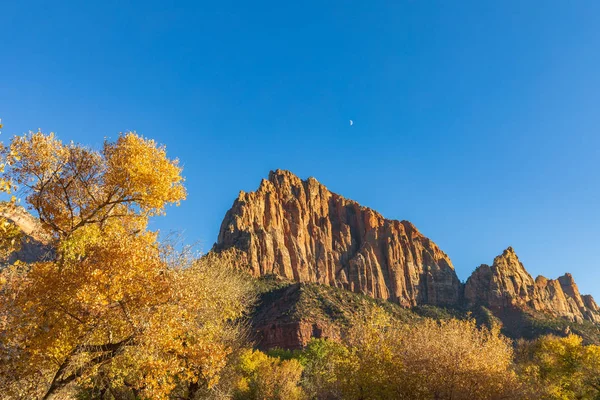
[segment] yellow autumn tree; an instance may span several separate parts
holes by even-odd
[[[581,337],[572,334],[565,337],[560,337],[549,335],[530,342],[521,342],[519,347],[517,360],[523,376],[528,377],[538,394],[538,398],[546,399],[567,400],[573,399],[592,400],[600,398],[600,346],[594,345],[584,345]]]
[[[294,359],[286,360],[282,360],[276,357],[272,357],[258,350],[253,350],[249,349],[240,354],[239,365],[239,379],[237,383],[234,398],[240,400],[299,400],[305,397],[300,384],[301,377],[303,369],[299,361]]]
[[[51,237],[55,255],[52,260],[27,264],[17,263],[2,270],[0,293],[0,389],[6,398],[52,398],[73,387],[106,383],[110,389],[128,390],[140,398],[164,399],[177,390],[183,398],[191,398],[201,385],[210,386],[217,382],[238,331],[234,322],[244,311],[250,292],[242,277],[231,268],[231,260],[213,257],[199,261],[176,255],[170,247],[160,244],[156,233],[148,229],[148,217],[164,214],[166,205],[176,204],[185,198],[181,166],[167,156],[165,148],[134,133],[121,134],[116,141],[106,141],[100,152],[74,143],[64,144],[53,135],[37,132],[13,138],[1,151],[4,167],[0,180],[16,186]]]
[[[23,235],[22,231],[11,221],[4,217],[0,216],[0,263],[3,260],[7,260],[10,255],[15,251],[19,249]],[[4,205],[0,204],[0,206],[1,207]]]
[[[0,202],[0,261],[5,259],[14,251],[18,250],[22,237],[22,233],[15,224],[9,220],[3,215],[6,208],[13,206],[14,197],[11,202]],[[14,188],[11,180],[3,176],[4,172],[7,167],[6,163],[11,161],[5,160],[6,157],[0,157],[0,193],[10,194]],[[0,155],[7,153],[4,146],[0,141]],[[2,128],[1,123],[0,128]]]
[[[474,320],[461,320],[453,319],[439,322],[427,318],[424,322],[408,327],[403,334],[403,349],[402,358],[405,365],[404,378],[410,393],[414,393],[414,398],[427,399],[431,398],[442,399],[518,399],[527,398],[528,394],[527,389],[523,386],[514,370],[512,342],[500,333],[499,327],[486,328],[477,326]]]
[[[405,388],[403,379],[404,365],[402,358],[398,354],[402,347],[402,337],[401,332],[405,327],[393,319],[381,309],[376,308],[351,326],[346,336],[346,345],[349,351],[341,357],[335,357],[337,364],[337,381],[333,384],[338,386],[343,399],[381,399],[402,398]]]
[[[332,383],[343,399],[446,399],[450,400],[471,399],[527,399],[528,391],[519,380],[514,370],[512,345],[508,339],[502,336],[497,328],[480,328],[471,320],[458,320],[436,321],[428,319],[408,325],[395,321],[382,310],[376,308],[368,315],[353,324],[346,336],[347,355],[337,358],[336,381]]]

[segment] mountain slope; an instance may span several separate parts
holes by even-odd
[[[296,349],[304,347],[312,338],[326,338],[337,340],[343,336],[347,328],[355,321],[359,321],[375,307],[380,307],[394,319],[410,324],[425,317],[440,320],[452,318],[464,319],[473,318],[481,325],[501,324],[503,334],[513,339],[534,339],[542,335],[550,334],[561,336],[574,333],[582,337],[585,343],[600,344],[600,330],[598,325],[588,321],[576,323],[564,318],[558,318],[544,313],[519,311],[518,309],[492,311],[484,306],[478,305],[447,308],[428,305],[406,308],[394,303],[326,285],[311,283],[299,283],[276,279],[272,275],[255,279],[260,294],[258,303],[251,316],[251,337],[257,347],[264,350],[274,348]]]
[[[252,337],[258,347],[264,349],[276,347],[290,349],[300,348],[306,345],[311,338],[322,338],[339,339],[345,330],[355,319],[365,315],[376,306],[381,307],[394,318],[409,323],[420,316],[394,303],[354,293],[338,288],[312,283],[299,283],[281,280],[268,276],[255,280],[259,288],[259,302],[251,317]]]

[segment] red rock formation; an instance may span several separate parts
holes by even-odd
[[[262,181],[257,191],[249,193],[241,192],[224,218],[215,248],[221,250],[235,247],[247,255],[251,271],[255,276],[273,274],[300,282],[317,282],[368,294],[374,297],[392,300],[406,306],[421,304],[448,305],[457,304],[460,298],[461,286],[450,260],[433,242],[421,234],[410,222],[384,219],[379,213],[333,193],[313,178],[304,181],[288,171],[278,170],[269,174],[269,179]]]
[[[337,339],[341,337],[340,327],[333,323],[322,318],[316,318],[308,313],[298,313],[297,308],[302,301],[303,291],[301,284],[295,284],[270,292],[270,298],[260,302],[252,318],[252,337],[258,348],[265,350],[272,348],[299,349],[305,347],[312,338],[320,338]]]
[[[495,311],[512,309],[537,311],[542,312],[558,317],[564,317],[576,322],[587,320],[600,323],[600,313],[598,307],[591,296],[581,296],[571,274],[566,274],[556,280],[550,280],[540,275],[534,281],[518,258],[513,249],[509,247],[499,256],[495,258],[492,266],[482,265],[476,269],[466,283],[464,291],[464,298],[469,305],[483,305]]]
[[[595,301],[591,295],[584,295],[582,296],[585,306],[592,311],[596,312],[600,312],[600,309]]]

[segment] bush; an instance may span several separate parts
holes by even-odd
[[[584,346],[581,336],[572,335],[562,338],[549,335],[530,342],[523,341],[519,343],[517,360],[522,374],[529,379],[531,384],[539,394],[539,398],[552,399],[572,399],[591,400],[600,398],[600,346],[592,345]]]
[[[295,400],[304,398],[304,394],[300,385],[300,381],[303,369],[299,361],[294,359],[288,360],[281,360],[275,357],[271,357],[258,350],[248,350],[241,354],[239,369],[240,373],[240,377],[237,384],[235,398],[241,400]]]
[[[343,344],[322,341],[313,341],[299,358],[305,367],[303,385],[306,391],[312,398],[373,399],[518,399],[527,397],[526,387],[520,383],[514,370],[512,344],[495,329],[478,328],[473,320],[460,321],[455,319],[439,322],[429,319],[410,325],[398,323],[381,310],[377,310],[349,328]]]

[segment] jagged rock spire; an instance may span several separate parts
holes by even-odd
[[[482,265],[476,269],[466,282],[464,294],[466,302],[470,305],[483,305],[495,311],[514,309],[525,311],[540,311],[558,317],[564,317],[577,322],[588,320],[595,322],[600,322],[600,314],[597,305],[591,296],[581,296],[572,276],[568,273],[554,280],[539,276],[534,280],[526,270],[513,249],[509,247],[500,255],[495,258],[492,266]]]

